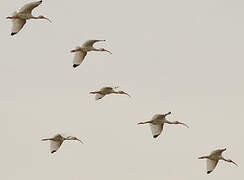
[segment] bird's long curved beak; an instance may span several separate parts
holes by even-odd
[[[188,128],[190,127],[184,123],[180,122],[178,123],[180,124]]]
[[[124,92],[124,94],[130,97],[131,99],[131,97],[128,93]]]
[[[44,19],[48,20],[51,24],[53,22],[48,18],[44,17]]]
[[[234,163],[238,168],[238,164],[236,164],[236,163],[232,161],[233,165]]]
[[[105,49],[103,50],[111,54],[113,53],[108,50]]]
[[[77,141],[81,142],[83,144],[84,144],[83,141],[81,141],[81,140],[77,138]]]

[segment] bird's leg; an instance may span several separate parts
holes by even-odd
[[[16,16],[10,16],[6,17],[6,19],[18,19],[18,17]]]
[[[202,156],[197,159],[205,159],[209,157],[207,156]]]
[[[153,121],[144,121],[146,122],[141,122],[137,123],[138,125],[143,124],[151,123]]]
[[[70,51],[72,53],[79,51],[83,51],[80,49],[75,49]]]
[[[94,92],[90,92],[90,94],[96,94],[100,92],[98,91],[92,91]]]

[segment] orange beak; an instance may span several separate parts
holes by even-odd
[[[231,161],[231,163],[236,164],[234,165],[238,166],[235,162]]]
[[[104,51],[109,52],[107,53],[113,54],[108,50],[104,49]]]
[[[184,123],[178,122],[178,124],[180,124],[188,128],[190,127]]]
[[[49,19],[45,17],[42,18],[45,19],[49,21],[51,23],[53,22]]]
[[[82,143],[83,144],[84,144],[80,139],[76,138],[75,140],[76,140]]]
[[[127,95],[127,96],[131,97],[128,93],[124,92],[123,94]]]

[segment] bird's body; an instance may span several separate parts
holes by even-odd
[[[129,96],[129,97],[131,96],[127,93],[123,91],[116,91],[115,89],[119,88],[117,87],[104,87],[102,88],[98,91],[94,91],[89,93],[91,94],[95,94],[95,99],[98,100],[102,98],[107,95],[112,94],[124,94]]]
[[[109,94],[111,94],[115,92],[114,88],[110,87],[104,87],[100,89],[100,93],[104,95]]]
[[[82,142],[82,141],[75,137],[70,137],[72,136],[65,137],[60,134],[55,135],[53,138],[46,138],[41,140],[44,141],[48,141],[49,139],[50,143],[50,149],[51,153],[53,153],[57,151],[61,146],[63,142],[63,141],[68,140],[76,140]]]
[[[150,124],[151,131],[152,131],[153,138],[157,138],[161,133],[163,129],[163,127],[165,123],[170,124],[180,124],[185,126],[188,127],[187,125],[178,121],[171,122],[167,120],[166,121],[166,116],[172,113],[170,112],[169,112],[165,114],[157,114],[153,116],[152,120],[143,122],[139,122],[138,124]]]
[[[225,159],[222,155],[222,153],[227,149],[225,148],[223,149],[219,149],[211,152],[211,154],[207,156],[203,156],[198,158],[199,159],[207,159],[207,174],[211,173],[215,168],[217,165],[219,161],[219,160],[223,160],[227,162],[233,163],[233,164],[237,165],[236,163],[229,159]]]
[[[33,16],[32,14],[32,10],[38,6],[42,3],[42,1],[39,1],[35,2],[29,3],[23,6],[19,11],[20,12],[15,11],[12,15],[12,16],[7,17],[7,19],[12,19],[12,23],[13,22],[11,35],[15,35],[16,34],[22,29],[26,22],[26,20],[33,19],[45,19],[49,21],[50,21],[49,19],[43,16]]]
[[[75,52],[75,55],[73,61],[73,67],[75,68],[80,65],[83,61],[85,57],[87,54],[87,52],[94,51],[105,51],[111,53],[109,54],[113,54],[111,52],[103,48],[99,48],[99,49],[93,47],[94,43],[99,42],[106,41],[104,40],[90,40],[86,41],[86,42],[81,45],[83,46],[78,46],[73,50],[71,50],[71,52]]]

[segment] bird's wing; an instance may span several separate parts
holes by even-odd
[[[163,129],[163,125],[165,124],[160,124],[154,125],[156,124],[150,124],[150,127],[152,132],[153,138],[157,138],[161,133]]]
[[[162,114],[155,114],[152,118],[152,120],[155,120],[164,118],[164,115]]]
[[[211,173],[215,168],[218,162],[217,160],[213,160],[207,159],[207,174]]]
[[[112,91],[114,89],[111,87],[104,87],[99,90],[101,91]]]
[[[101,93],[96,93],[95,97],[95,101],[96,100],[102,99],[105,95],[99,94]]]
[[[94,43],[102,41],[106,41],[104,40],[87,40],[86,42],[82,44],[82,47],[92,47]]]
[[[34,8],[38,6],[43,2],[41,1],[36,1],[38,2],[34,2],[26,4],[18,11],[21,13],[31,13]]]
[[[10,31],[12,31],[11,35],[15,35],[16,34],[22,29],[26,22],[26,20],[24,19],[12,19],[12,30]]]
[[[51,153],[53,153],[57,151],[60,147],[63,142],[64,141],[57,141],[51,140],[50,143],[50,149]]]
[[[75,53],[73,61],[73,66],[74,68],[80,65],[84,59],[87,54],[87,52],[79,51],[75,52]]]
[[[227,148],[223,149],[219,149],[211,152],[211,155],[221,155],[223,151],[224,152],[226,149]]]

